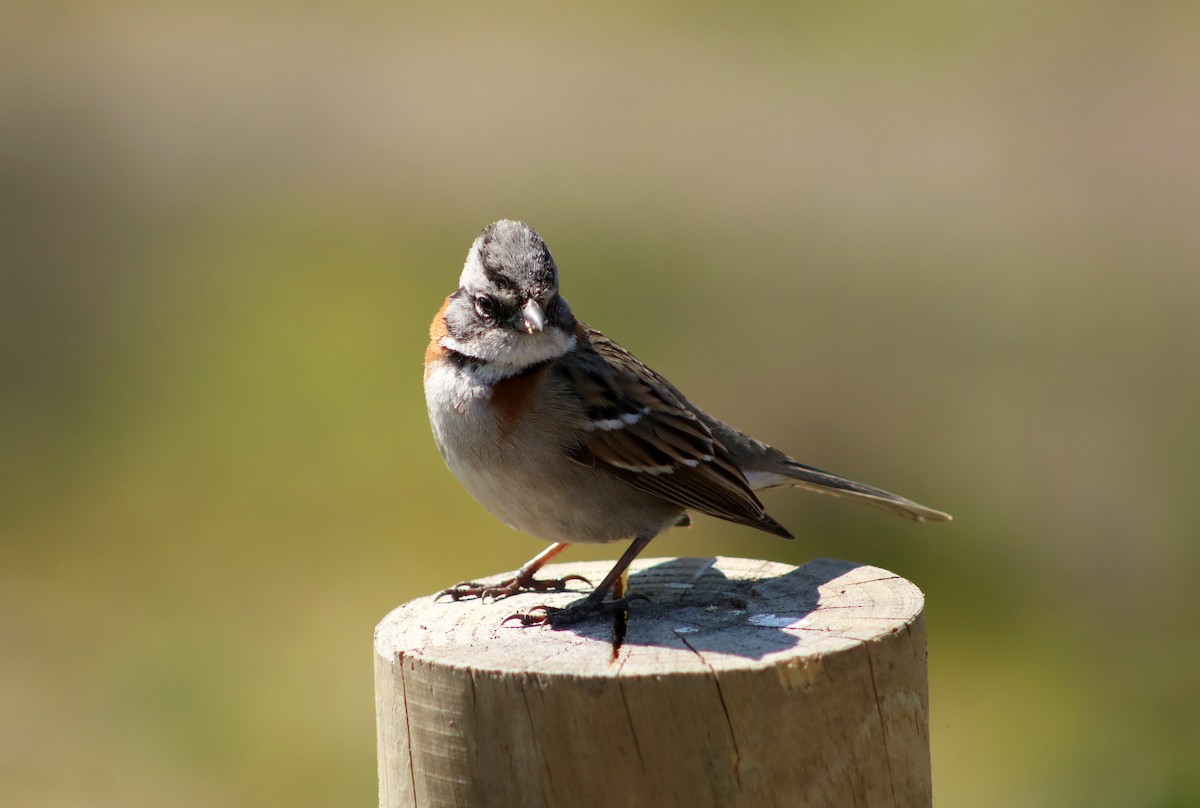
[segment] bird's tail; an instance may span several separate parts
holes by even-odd
[[[847,479],[784,457],[772,459],[767,468],[747,470],[746,477],[756,491],[785,486],[793,486],[816,492],[857,500],[918,522],[933,521],[949,521],[953,518],[948,514],[928,507],[887,491]]]

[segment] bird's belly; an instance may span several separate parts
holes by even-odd
[[[467,399],[454,406],[439,406],[430,401],[430,418],[435,440],[448,466],[477,501],[508,525],[548,541],[575,543],[597,543],[644,535],[653,536],[670,526],[683,512],[682,507],[634,488],[600,470],[580,465],[566,457],[563,435],[540,418],[538,429],[520,424],[504,433],[486,400]]]

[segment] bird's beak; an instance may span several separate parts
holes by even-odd
[[[545,316],[543,311],[537,301],[530,299],[522,310],[521,315],[523,319],[523,326],[526,332],[530,334],[539,333],[544,330],[545,322]]]

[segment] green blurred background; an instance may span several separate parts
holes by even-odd
[[[953,525],[919,526],[801,492],[768,494],[770,511],[800,536],[793,544],[708,519],[659,539],[649,555],[741,555],[797,563],[823,554],[884,566],[916,581],[928,595],[934,777],[939,804],[982,806],[1200,805],[1200,597],[1195,579],[1200,553],[1200,6],[1169,2],[611,4],[591,13],[537,1],[514,6],[120,1],[9,5],[0,17],[0,798],[4,806],[353,806],[376,799],[370,632],[391,607],[464,578],[514,568],[543,545],[502,526],[472,502],[442,464],[428,433],[420,379],[427,326],[480,228],[498,217],[525,218],[548,239],[575,312],[633,349],[713,412],[810,461],[954,512]],[[572,559],[613,557],[618,547],[577,548]]]

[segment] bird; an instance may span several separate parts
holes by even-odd
[[[916,521],[949,521],[952,516],[903,497],[799,462],[701,410],[668,380],[598,330],[577,319],[560,291],[558,268],[542,237],[523,221],[499,220],[487,226],[471,245],[457,287],[433,317],[424,363],[424,390],[433,437],[445,463],[476,500],[507,525],[551,543],[510,577],[490,585],[467,580],[438,594],[452,598],[502,599],[523,592],[557,592],[584,578],[575,574],[547,581],[536,577],[543,566],[573,543],[631,542],[603,580],[584,598],[565,607],[539,606],[507,617],[526,625],[566,626],[595,614],[627,610],[637,595],[606,599],[629,565],[655,537],[673,526],[690,524],[689,512],[697,512],[789,539],[794,536],[766,512],[757,492],[791,486],[859,501]]]

